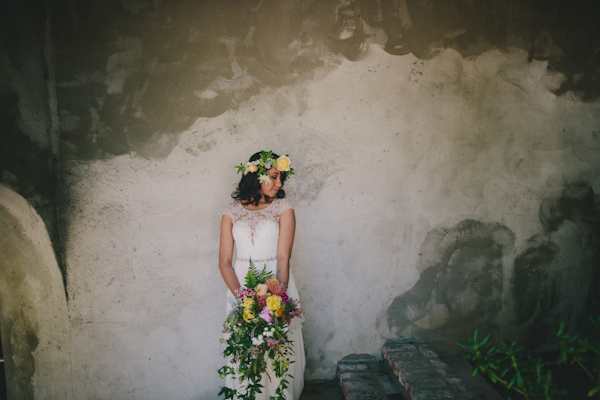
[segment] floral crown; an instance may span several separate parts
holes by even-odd
[[[278,171],[286,175],[286,178],[289,178],[295,174],[293,168],[291,168],[291,161],[288,155],[281,156],[274,160],[272,151],[261,151],[259,159],[257,160],[241,164],[235,167],[237,169],[237,173],[243,172],[244,175],[251,173],[258,173],[258,178],[259,182],[269,184],[271,180],[268,174],[268,170],[273,167],[276,167]]]

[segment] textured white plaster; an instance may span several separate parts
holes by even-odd
[[[467,218],[504,224],[515,233],[515,248],[541,229],[538,217],[539,202],[569,180],[586,177],[596,193],[600,192],[598,169],[597,140],[587,136],[599,124],[599,104],[581,104],[569,96],[557,97],[548,91],[561,78],[546,71],[540,63],[527,64],[527,53],[519,50],[493,51],[466,60],[453,50],[444,50],[433,60],[423,61],[411,56],[395,57],[372,45],[363,59],[343,62],[334,71],[326,68],[307,84],[266,90],[218,117],[199,119],[179,137],[176,147],[164,160],[150,161],[132,154],[95,162],[69,164],[65,177],[69,195],[66,252],[73,338],[73,380],[77,398],[157,399],[214,399],[222,382],[215,371],[223,365],[220,329],[225,310],[225,286],[218,272],[217,259],[220,216],[238,179],[233,167],[261,148],[289,154],[297,174],[284,188],[295,207],[298,222],[292,264],[306,312],[305,335],[309,379],[334,377],[336,362],[349,352],[378,354],[384,340],[397,332],[390,331],[382,317],[394,298],[412,288],[419,276],[419,249],[429,230],[451,226]],[[574,150],[566,140],[571,136],[592,144]],[[433,316],[420,322],[434,328],[440,321]]]

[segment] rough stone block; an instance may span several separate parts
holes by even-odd
[[[381,396],[383,395],[376,392],[351,391],[353,392],[347,392],[346,399],[349,400],[381,400],[386,398]]]
[[[406,390],[410,400],[435,400],[454,399],[455,397],[451,390],[423,390],[417,389],[415,390],[409,389]]]
[[[438,354],[429,347],[430,346],[425,345],[421,345],[420,347],[419,345],[419,350],[425,357],[430,358],[435,358],[435,359],[439,358]]]
[[[421,357],[423,357],[423,355],[417,351],[397,351],[396,350],[392,351],[384,352],[383,357],[386,358],[392,358],[402,360],[407,359],[411,359]]]
[[[360,371],[346,371],[339,374],[339,378],[340,382],[343,382],[349,380],[357,380],[368,379],[368,375],[365,374]]]
[[[433,365],[434,365],[437,370],[442,376],[449,377],[453,377],[454,373],[452,369],[444,362],[438,359],[433,359],[428,361]]]
[[[447,378],[445,379],[455,391],[456,392],[463,392],[467,391],[467,388],[464,383],[463,380],[457,377],[450,377],[452,378]]]
[[[356,391],[372,391],[376,392],[377,388],[371,379],[364,377],[364,378],[352,380],[343,380],[342,386],[345,392]]]
[[[454,400],[478,400],[478,397],[474,394],[470,392],[463,392],[459,393],[455,393],[455,397]]]
[[[368,364],[362,363],[347,363],[341,364],[340,362],[337,366],[337,370],[338,374],[345,371],[363,371],[367,369],[368,369]]]
[[[444,380],[440,378],[428,378],[417,377],[411,378],[406,380],[405,386],[408,386],[413,388],[428,389],[443,389],[447,388],[450,389],[449,385],[444,382]]]
[[[417,350],[417,348],[416,344],[410,343],[387,343],[383,346],[387,349],[400,351],[411,350]]]

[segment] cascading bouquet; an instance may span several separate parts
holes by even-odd
[[[289,324],[293,317],[302,315],[303,311],[300,307],[299,301],[289,298],[286,293],[286,287],[273,277],[272,273],[266,271],[266,264],[260,272],[250,259],[250,267],[246,279],[246,289],[242,290],[238,296],[239,302],[232,310],[224,324],[225,339],[220,340],[228,345],[223,353],[224,357],[230,359],[237,368],[225,366],[217,370],[222,379],[229,375],[240,380],[243,394],[232,388],[222,387],[219,396],[225,395],[225,399],[233,399],[254,400],[257,393],[262,393],[261,375],[267,371],[268,360],[271,360],[271,368],[277,378],[281,379],[276,392],[276,399],[284,400],[284,391],[288,386],[289,357],[293,354],[292,341],[288,338]]]

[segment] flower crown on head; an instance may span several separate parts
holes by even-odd
[[[293,168],[290,167],[292,163],[288,155],[282,156],[276,159],[272,158],[274,157],[272,151],[267,152],[261,150],[259,159],[254,161],[243,163],[235,167],[237,169],[237,173],[243,172],[244,175],[251,173],[258,173],[258,178],[259,182],[269,184],[271,180],[268,174],[268,170],[273,167],[276,167],[278,171],[286,175],[286,178],[289,178],[295,174]]]

